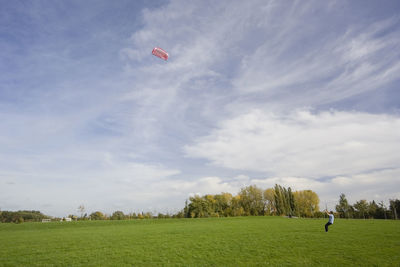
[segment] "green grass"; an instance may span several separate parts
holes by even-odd
[[[265,266],[269,265],[274,266],[290,265],[295,266],[400,266],[400,221],[378,220],[335,220],[335,224],[331,226],[329,232],[325,233],[323,228],[326,220],[314,219],[291,219],[275,217],[237,217],[233,218],[139,220],[127,221],[100,221],[44,223],[0,224],[0,266]]]

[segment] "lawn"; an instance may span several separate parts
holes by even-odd
[[[268,265],[323,266],[345,266],[349,265],[368,266],[400,266],[400,221],[382,220],[353,220],[337,219],[328,233],[324,232],[325,219],[292,219],[276,217],[237,217],[231,218],[188,219],[164,219],[121,221],[97,221],[7,224],[0,224],[0,266],[264,266]]]

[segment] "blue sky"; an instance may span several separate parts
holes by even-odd
[[[98,210],[108,213],[118,210],[126,212],[150,211],[155,212],[174,212],[183,207],[185,199],[194,194],[229,192],[235,194],[244,186],[255,184],[263,188],[271,187],[276,183],[298,190],[311,189],[319,194],[322,207],[333,207],[340,193],[345,193],[351,202],[362,199],[382,201],[400,197],[400,74],[400,3],[395,1],[91,1],[0,1],[0,209],[5,210],[32,209],[56,216],[76,215],[78,206],[84,204],[88,213]],[[169,52],[171,58],[166,62],[150,55],[156,45]]]

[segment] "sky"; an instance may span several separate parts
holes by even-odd
[[[351,204],[362,199],[388,202],[400,195],[400,1],[389,1],[271,1],[190,1],[182,0],[160,1],[42,1],[0,0],[0,210],[39,210],[48,215],[65,216],[78,213],[78,206],[84,205],[86,213],[101,211],[108,214],[118,210],[125,212],[175,212],[183,208],[186,199],[196,194],[238,193],[245,186],[256,185],[264,190],[278,184],[297,190],[311,189],[319,195],[321,208],[333,209],[343,192]],[[153,47],[161,47],[169,53],[168,62],[151,55]]]

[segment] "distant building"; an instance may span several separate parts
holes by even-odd
[[[69,217],[65,217],[61,219],[60,222],[66,221],[67,222],[71,222],[72,220],[73,219]]]

